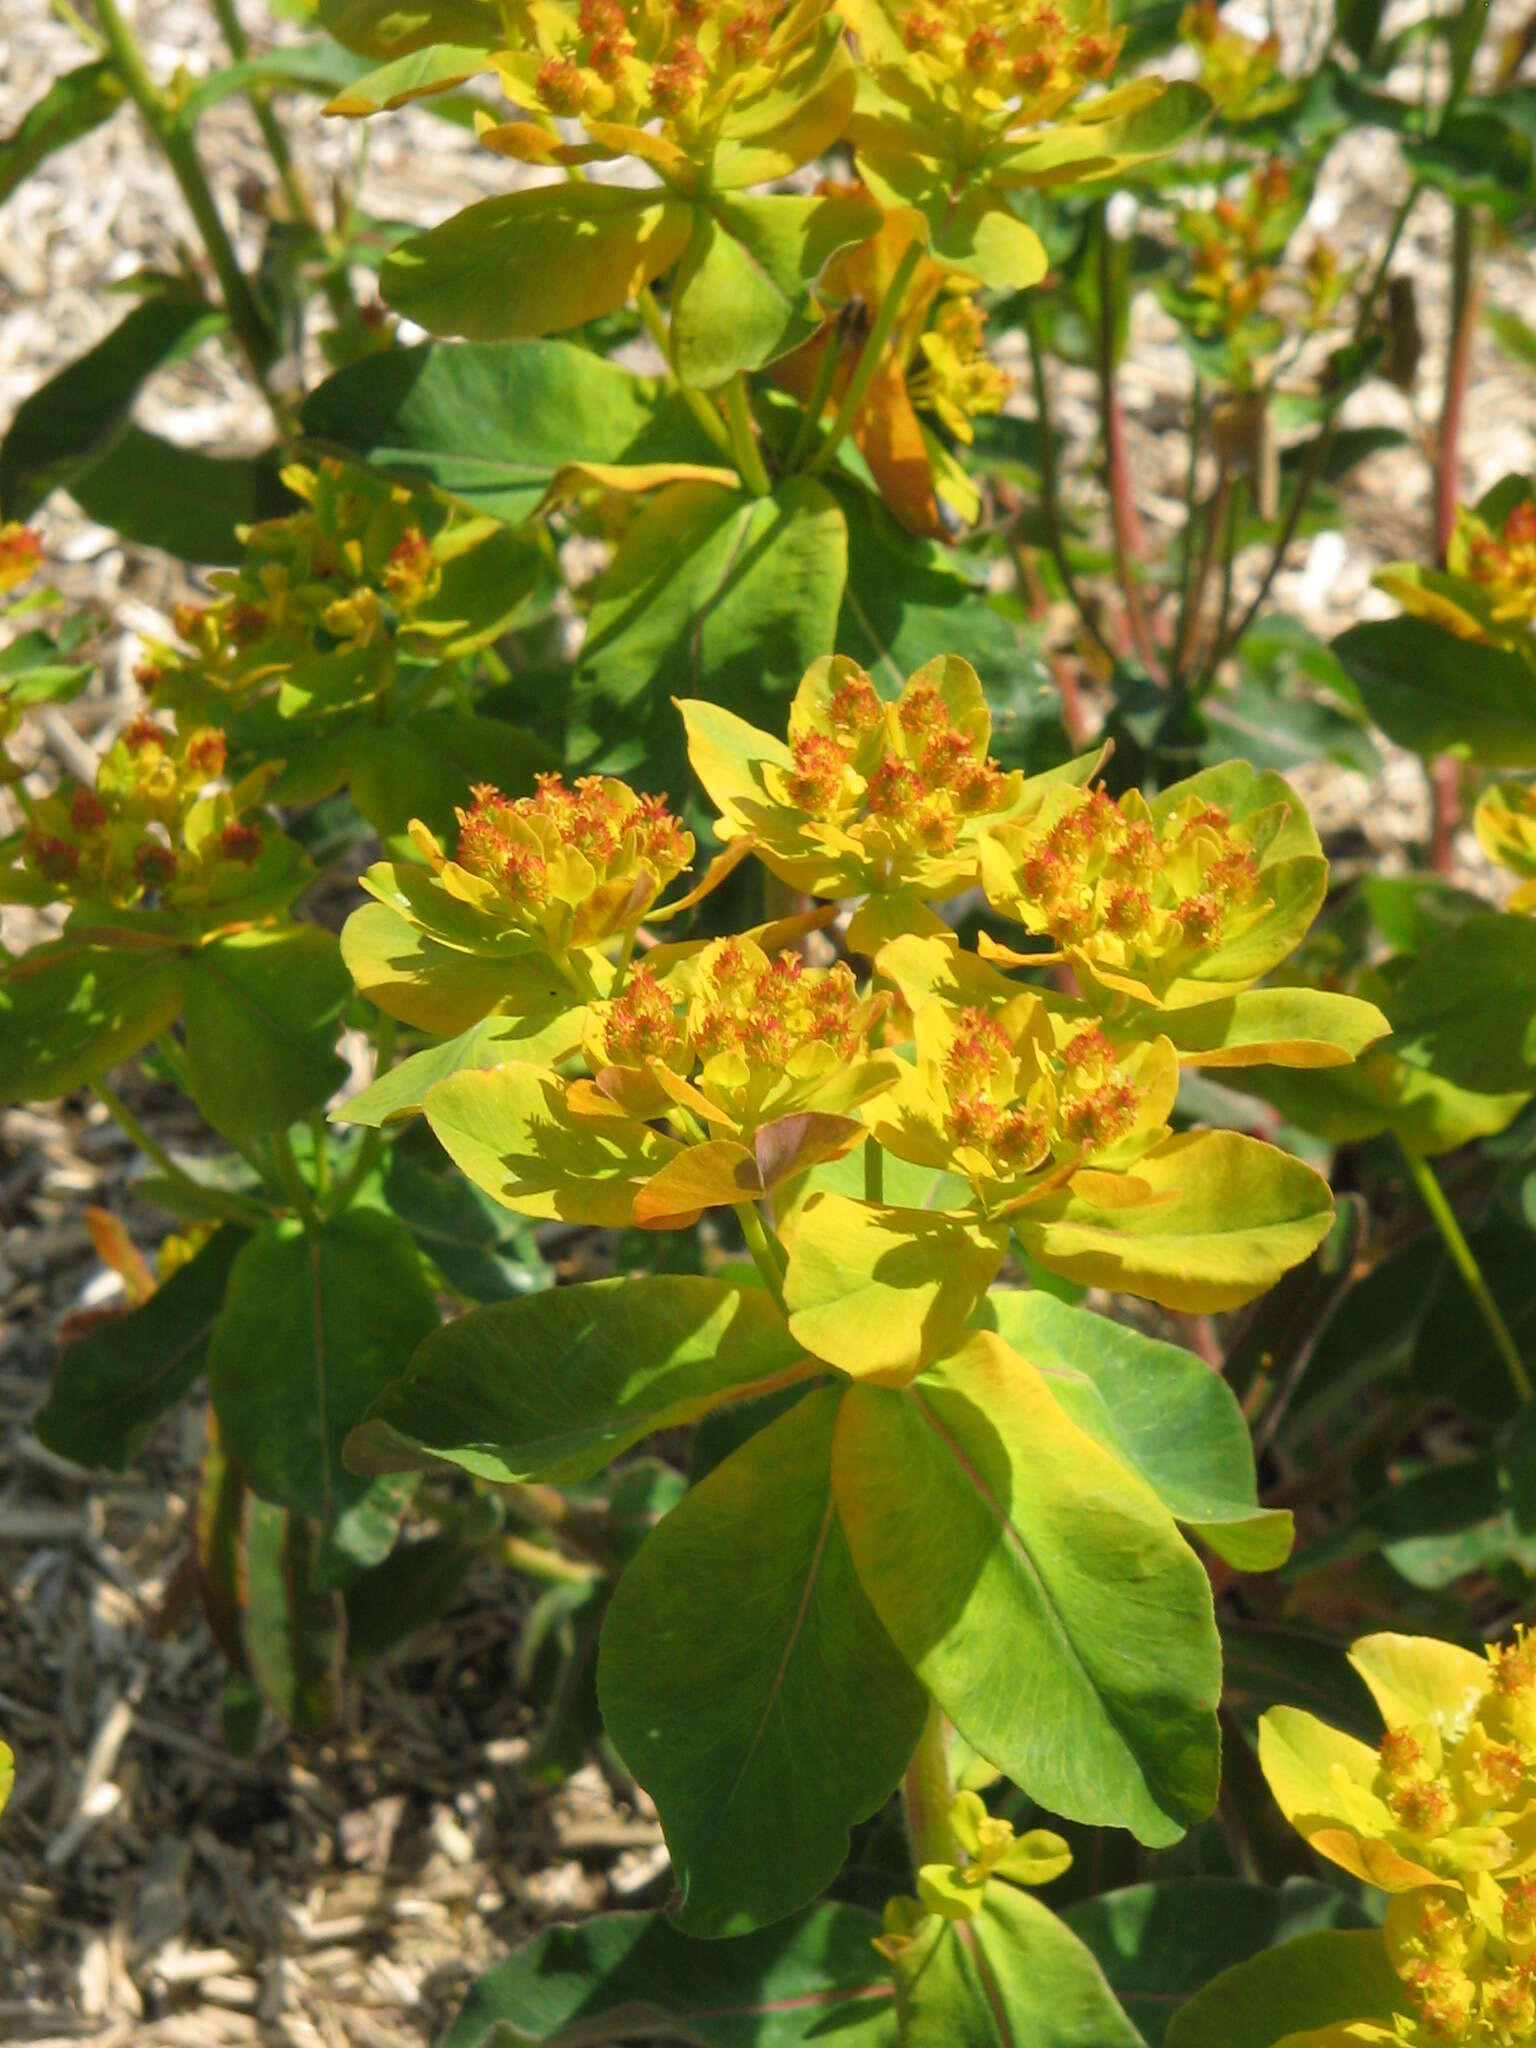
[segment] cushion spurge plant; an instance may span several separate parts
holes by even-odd
[[[1285,1557],[1289,1518],[1260,1510],[1235,1408],[1218,1378],[1166,1387],[1233,1443],[1213,1498],[1196,1507],[1118,1432],[1094,1385],[1094,1316],[994,1281],[1019,1250],[1039,1269],[1196,1311],[1248,1301],[1318,1245],[1333,1214],[1326,1184],[1296,1159],[1239,1132],[1172,1128],[1181,1068],[1205,1062],[1345,1063],[1384,1029],[1371,1005],[1349,997],[1252,988],[1303,933],[1322,895],[1324,864],[1300,803],[1279,779],[1231,766],[1147,801],[1102,794],[1094,756],[1035,779],[996,765],[984,692],[965,661],[942,657],[886,697],[852,660],[817,661],[798,687],[781,740],[704,701],[680,707],[723,850],[696,889],[669,901],[694,848],[673,813],[614,782],[543,780],[532,798],[476,793],[451,851],[414,827],[426,864],[374,869],[342,945],[360,989],[444,1043],[420,1050],[340,1112],[366,1124],[419,1111],[464,1174],[521,1215],[658,1230],[733,1211],[751,1266],[729,1275],[598,1280],[474,1311],[430,1338],[347,1440],[351,1468],[375,1475],[451,1466],[499,1483],[581,1480],[651,1432],[732,1408],[764,1420],[667,1515],[620,1580],[604,1626],[597,1684],[608,1734],[662,1814],[687,1932],[736,1935],[803,1908],[840,1868],[851,1828],[885,1802],[934,1716],[1050,1811],[1169,1844],[1212,1804],[1219,1663],[1207,1578],[1177,1525],[1253,1569]],[[1003,1880],[1041,1882],[1062,1865],[1052,1837],[1013,1838],[968,1796],[890,1941],[904,1960],[928,1911],[960,1927]],[[819,905],[723,938],[671,941],[652,928],[751,857]],[[981,884],[1019,932],[987,960],[961,945],[940,907]],[[1079,971],[1070,993],[1037,970],[1066,960]],[[985,1925],[1031,1910],[1003,1898]]]

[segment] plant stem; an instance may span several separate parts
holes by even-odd
[[[500,1538],[498,1549],[503,1561],[527,1576],[552,1584],[588,1584],[601,1575],[598,1566],[566,1557],[561,1553],[521,1536],[509,1533]]]
[[[115,0],[94,0],[94,9],[115,70],[170,167],[198,229],[219,284],[226,311],[247,358],[250,371],[280,427],[286,424],[266,376],[274,350],[273,340],[220,215],[193,138],[167,96],[150,76],[140,45]]]
[[[785,463],[786,473],[793,474],[802,466],[816,435],[835,377],[842,353],[835,324],[827,333],[824,348],[810,395],[807,400]]]
[[[865,1201],[880,1205],[884,1200],[883,1149],[872,1137],[865,1140],[863,1157]]]
[[[947,1760],[947,1730],[945,1718],[936,1701],[930,1699],[923,1730],[902,1780],[902,1799],[913,1866],[915,1871],[928,1864],[953,1862],[954,1846],[948,1818],[953,1799]]]
[[[313,202],[298,173],[285,134],[271,106],[269,92],[265,87],[253,85],[244,93],[270,154],[294,220],[311,227],[318,225]],[[232,0],[210,0],[227,48],[235,62],[242,62],[249,54],[249,41]]]
[[[1451,291],[1451,331],[1436,449],[1434,548],[1437,565],[1445,567],[1456,520],[1459,477],[1459,450],[1482,294],[1482,223],[1473,207],[1460,203],[1454,207]],[[1436,873],[1449,874],[1453,863],[1455,830],[1461,818],[1461,769],[1454,757],[1444,755],[1430,765],[1432,812],[1430,865]]]
[[[810,474],[825,469],[857,420],[870,384],[885,354],[886,347],[900,314],[902,302],[923,253],[921,242],[915,237],[901,256],[826,438],[807,466]]]
[[[179,1188],[195,1194],[199,1202],[234,1222],[256,1227],[268,1220],[265,1212],[234,1197],[206,1187],[183,1169],[145,1128],[114,1089],[103,1078],[91,1083],[91,1090],[113,1120],[135,1146],[157,1169],[162,1176]]]
[[[1242,641],[1263,610],[1333,446],[1342,410],[1342,399],[1333,406],[1325,424],[1310,447],[1293,492],[1268,565],[1257,592],[1229,632],[1213,651],[1208,666],[1213,672]],[[1368,333],[1380,293],[1407,220],[1423,188],[1414,182],[1400,205],[1378,264],[1359,309],[1351,340],[1358,345]]]
[[[1059,481],[1050,418],[1049,392],[1044,355],[1036,313],[1026,297],[1024,318],[1036,407],[1037,464],[1041,481],[1041,509],[1045,522],[1048,547],[1064,589],[1087,634],[1107,660],[1114,664],[1117,654],[1089,612],[1068,560],[1060,514]]]
[[[317,1203],[324,1206],[330,1186],[330,1166],[328,1152],[328,1135],[326,1122],[322,1111],[312,1111],[309,1121]]]
[[[1399,1146],[1411,1177],[1443,1241],[1457,1271],[1475,1303],[1521,1403],[1530,1402],[1533,1392],[1532,1382],[1512,1334],[1490,1290],[1456,1216],[1427,1159],[1399,1139]]]
[[[1095,228],[1098,278],[1098,378],[1106,480],[1110,501],[1114,559],[1133,644],[1147,671],[1156,674],[1158,665],[1142,593],[1132,565],[1142,552],[1142,540],[1136,511],[1124,425],[1115,379],[1115,318],[1116,282],[1106,206],[1097,206]]]
[[[272,1135],[271,1145],[278,1176],[290,1204],[308,1232],[320,1228],[321,1218],[310,1189],[301,1172],[287,1131],[280,1131]]]
[[[666,321],[650,287],[642,287],[636,296],[637,307],[642,323],[662,354],[667,382],[681,397],[707,436],[719,451],[730,460],[736,459],[731,436],[717,409],[702,392],[684,383],[677,373],[672,358],[670,335]]]
[[[747,1248],[766,1289],[781,1312],[787,1315],[782,1267],[767,1234],[763,1221],[754,1202],[744,1202],[733,1205]]]
[[[759,447],[744,374],[739,372],[725,387],[725,410],[734,457],[744,483],[753,496],[761,498],[771,495],[772,488]]]

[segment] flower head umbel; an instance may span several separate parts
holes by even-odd
[[[515,43],[494,53],[492,60],[508,98],[534,118],[482,125],[482,140],[495,150],[526,161],[575,164],[632,154],[650,161],[668,180],[688,188],[706,167],[719,187],[784,175],[837,139],[852,103],[853,77],[830,0],[519,0],[510,12],[520,32]],[[579,122],[587,139],[565,144],[555,122]]]
[[[1119,1165],[1164,1138],[1178,1083],[1178,1056],[1164,1038],[1137,1045],[1122,1057],[1098,1026],[1052,1014],[1038,995],[1021,990],[1000,1007],[979,1004],[956,1007],[935,996],[919,1004],[914,1020],[915,1062],[902,1067],[895,1087],[872,1103],[865,1115],[878,1141],[900,1159],[967,1176],[984,1208],[994,1210],[1028,1198],[1038,1176],[1052,1186],[1076,1166],[1111,1159]]]
[[[700,1134],[725,1130],[748,1135],[770,1120],[804,1108],[839,1116],[892,1082],[898,1066],[891,1057],[866,1051],[872,1028],[886,1007],[885,999],[860,992],[848,966],[812,967],[792,950],[771,954],[746,934],[690,951],[661,979],[640,962],[630,974],[620,995],[589,1008],[585,1052],[597,1086],[614,1101],[648,1119],[679,1113],[684,1136],[691,1116]]]
[[[1487,790],[1479,801],[1473,822],[1480,846],[1490,858],[1522,878],[1521,886],[1509,897],[1508,909],[1519,912],[1536,910],[1536,784],[1501,783]]]
[[[1300,807],[1280,779],[1234,766],[1172,787],[1150,805],[1136,790],[1120,799],[1063,784],[1048,788],[1032,816],[987,831],[981,842],[982,880],[990,901],[1099,984],[1150,1001],[1192,1000],[1211,991],[1198,983],[1252,981],[1290,952],[1313,919],[1325,887],[1325,867]],[[992,957],[1019,962],[1029,957],[991,946]]]
[[[615,779],[588,776],[569,786],[558,774],[539,775],[534,795],[511,799],[489,784],[476,788],[471,805],[459,809],[458,849],[451,859],[424,826],[413,827],[413,836],[447,894],[546,953],[596,946],[639,924],[665,888],[692,862],[694,842],[661,798],[643,797]]]
[[[208,726],[177,734],[145,715],[131,722],[102,760],[92,789],[79,785],[57,791],[35,804],[21,847],[21,867],[0,881],[0,895],[34,901],[64,900],[122,909],[145,906],[186,914],[247,902],[260,889],[292,894],[298,866],[298,849],[279,832],[244,815],[259,803],[277,770],[258,770],[230,789],[223,786],[225,747],[223,734]]]
[[[9,521],[0,524],[0,596],[18,587],[37,573],[42,561],[42,542],[39,534],[19,522]]]
[[[1527,496],[1512,505],[1497,526],[1467,507],[1460,507],[1447,564],[1453,573],[1465,575],[1489,601],[1495,622],[1536,622],[1536,498]]]
[[[720,811],[722,837],[747,838],[766,865],[792,885],[822,896],[899,897],[907,905],[951,896],[979,876],[978,837],[984,826],[1011,815],[1024,787],[1019,772],[1004,772],[989,755],[990,716],[974,669],[954,656],[928,664],[911,677],[893,703],[882,700],[867,672],[844,657],[817,662],[802,681],[790,711],[787,746],[710,704],[692,701],[682,704],[694,769]],[[879,928],[868,915],[851,941],[857,948]]]
[[[1254,39],[1223,22],[1217,0],[1190,0],[1180,19],[1180,36],[1198,54],[1200,85],[1231,120],[1252,119],[1281,102],[1288,92],[1283,79],[1276,90],[1281,41],[1274,33]]]

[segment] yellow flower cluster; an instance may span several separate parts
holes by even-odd
[[[146,716],[129,725],[102,760],[93,790],[80,785],[49,795],[35,806],[21,845],[22,875],[11,872],[0,893],[128,907],[152,900],[163,908],[189,909],[242,895],[272,867],[272,857],[294,851],[285,840],[241,816],[259,801],[275,771],[258,771],[233,789],[211,788],[224,773],[224,735],[207,726],[176,735]]]
[[[1279,37],[1273,34],[1255,40],[1223,23],[1216,0],[1191,0],[1180,19],[1180,35],[1199,54],[1199,83],[1225,113],[1238,120],[1254,109],[1254,101],[1276,80],[1280,51]]]
[[[0,596],[30,579],[38,570],[42,557],[41,537],[34,531],[17,521],[0,523]]]
[[[1274,269],[1266,257],[1274,241],[1274,217],[1291,203],[1294,182],[1288,165],[1273,159],[1255,172],[1240,195],[1222,194],[1209,212],[1191,212],[1184,217],[1183,230],[1194,243],[1192,289],[1221,330],[1229,335],[1262,310],[1274,281]]]
[[[1089,86],[1105,81],[1115,66],[1124,33],[1111,28],[1109,0],[867,0],[849,11],[862,48],[882,86],[902,98],[920,94],[950,118],[958,134],[992,137],[1053,119],[1071,105]],[[897,89],[899,72],[907,79],[904,96]]]
[[[442,629],[415,615],[438,594],[443,576],[438,551],[420,523],[429,511],[417,492],[328,459],[313,470],[295,466],[283,473],[288,488],[305,501],[307,510],[245,528],[246,556],[240,569],[215,572],[210,580],[223,594],[210,606],[181,605],[174,614],[176,633],[196,655],[192,662],[175,649],[154,649],[139,680],[163,702],[203,708],[211,697],[239,702],[274,682],[289,666],[320,656],[386,658],[397,635],[407,631],[435,639]]]
[[[1192,795],[1158,821],[1135,790],[1116,802],[1102,791],[1064,787],[1049,791],[1036,814],[1026,822],[996,827],[981,840],[982,880],[990,901],[1032,933],[1049,938],[1067,956],[1107,975],[1131,978],[1154,989],[1175,977],[1202,953],[1243,935],[1273,906],[1261,875],[1262,854],[1285,820],[1278,805],[1235,825],[1225,810]]]
[[[1395,1894],[1384,1926],[1388,1953],[1403,1987],[1404,2008],[1389,2026],[1357,2020],[1293,2040],[1310,2048],[1380,2041],[1425,2048],[1505,2048],[1536,2039],[1536,1638],[1521,1626],[1510,1644],[1489,1646],[1484,1658],[1432,1640],[1379,1635],[1356,1644],[1352,1659],[1382,1708],[1387,1727],[1375,1752],[1293,1709],[1274,1709],[1261,1723],[1261,1761],[1282,1808],[1321,1853]]]
[[[1497,531],[1468,507],[1459,508],[1451,554],[1452,564],[1472,580],[1492,603],[1494,620],[1536,622],[1536,499],[1526,498],[1513,505]]]
[[[1507,907],[1514,912],[1536,911],[1536,784],[1501,783],[1487,790],[1479,800],[1474,819],[1475,833],[1485,854],[1523,879],[1511,896]]]
[[[973,418],[1000,413],[1011,389],[1011,379],[985,355],[986,315],[969,295],[958,295],[942,301],[931,328],[918,338],[924,366],[909,382],[910,395],[917,408],[934,413],[955,438],[968,445],[974,440]]]

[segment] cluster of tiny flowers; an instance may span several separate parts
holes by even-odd
[[[0,523],[0,596],[30,579],[42,564],[42,545],[40,535],[17,521]]]
[[[1234,833],[1227,813],[1196,801],[1178,808],[1158,831],[1135,793],[1118,803],[1101,790],[1075,792],[1049,823],[994,835],[1006,850],[1006,884],[996,864],[983,864],[990,900],[1032,930],[1107,967],[1131,970],[1175,967],[1188,956],[1218,946],[1264,908],[1257,857]]]
[[[1180,19],[1180,35],[1197,52],[1200,66],[1199,83],[1223,111],[1240,118],[1251,100],[1273,82],[1278,69],[1281,42],[1273,32],[1260,39],[1250,38],[1222,22],[1217,0],[1191,0]]]
[[[194,847],[187,843],[188,816],[225,767],[223,734],[207,726],[176,736],[148,717],[139,717],[124,732],[101,762],[94,791],[81,785],[45,798],[36,808],[23,841],[23,863],[38,880],[62,896],[127,907],[152,892],[168,903],[190,882],[205,885],[219,868],[250,869],[262,855],[264,840],[261,828],[231,815]]]
[[[507,53],[500,66],[508,87],[552,116],[629,125],[655,120],[687,128],[716,100],[734,98],[746,83],[766,84],[786,55],[778,33],[792,15],[792,32],[807,10],[791,8],[787,0],[575,0],[539,8],[532,51]],[[767,74],[762,80],[749,80],[755,67]]]
[[[635,1070],[660,1065],[684,1076],[721,1058],[743,1062],[751,1073],[782,1076],[802,1054],[824,1047],[841,1063],[861,1055],[874,1010],[868,999],[861,999],[852,972],[842,963],[823,969],[810,967],[793,951],[770,957],[749,939],[728,939],[711,944],[702,958],[690,997],[666,989],[642,962],[632,970],[621,995],[595,1007],[592,1046],[599,1063]]]
[[[925,366],[910,380],[909,391],[914,405],[935,414],[956,439],[968,444],[974,439],[973,418],[1000,412],[1011,390],[1010,378],[984,354],[986,316],[971,297],[962,295],[944,299],[929,330],[919,338]]]
[[[1506,1878],[1500,1872],[1525,1862],[1508,1830],[1536,1794],[1536,1640],[1520,1628],[1513,1645],[1490,1648],[1487,1687],[1463,1724],[1443,1737],[1433,1725],[1391,1728],[1381,1740],[1376,1788],[1417,1862],[1444,1870],[1453,1883],[1476,1871],[1492,1877],[1474,1905],[1461,1890],[1425,1889],[1399,1895],[1388,1910],[1386,1933],[1393,1964],[1404,1984],[1411,2015],[1401,2032],[1417,2048],[1451,2044],[1495,2048],[1536,2039],[1536,1879],[1516,1869]]]
[[[140,684],[168,700],[189,681],[202,680],[227,696],[306,655],[379,647],[410,626],[412,612],[437,594],[442,576],[430,541],[419,523],[420,508],[413,492],[327,460],[315,471],[290,469],[284,481],[310,504],[307,510],[244,529],[246,557],[239,570],[216,573],[211,580],[224,593],[211,606],[179,605],[172,616],[177,636],[195,654],[195,667],[175,649],[155,649],[139,672]]]
[[[978,758],[969,737],[955,726],[941,693],[928,684],[907,689],[894,707],[894,726],[870,679],[861,670],[839,684],[826,707],[827,731],[800,732],[791,739],[793,766],[781,783],[788,800],[815,819],[834,821],[858,836],[861,824],[888,838],[929,853],[947,853],[956,843],[963,823],[998,810],[1005,800],[1006,779],[994,759]]]
[[[495,887],[512,911],[538,912],[551,900],[553,867],[562,855],[574,855],[591,870],[593,888],[620,870],[643,864],[647,871],[645,907],[691,862],[695,843],[660,797],[638,796],[625,785],[609,778],[585,777],[569,787],[558,773],[539,775],[535,795],[510,800],[492,785],[476,786],[470,808],[458,810],[460,833],[456,857],[459,866]]]
[[[1526,499],[1515,505],[1496,532],[1466,507],[1459,512],[1456,552],[1469,578],[1484,591],[1494,606],[1494,617],[1502,621],[1536,621],[1536,500]]]
[[[1273,215],[1290,201],[1293,189],[1292,173],[1285,163],[1273,159],[1253,174],[1240,197],[1223,193],[1210,211],[1186,214],[1183,228],[1194,244],[1193,292],[1209,306],[1213,323],[1230,334],[1261,309],[1274,281],[1274,269],[1260,257],[1271,231]]]
[[[879,0],[898,31],[915,74],[946,103],[979,126],[1007,130],[1048,120],[1070,105],[1088,86],[1105,80],[1113,69],[1124,36],[1111,30],[1108,6],[1069,0]]]
[[[946,1133],[960,1151],[978,1152],[995,1174],[1006,1180],[1034,1171],[1060,1149],[1099,1153],[1125,1137],[1134,1125],[1145,1093],[1123,1072],[1113,1047],[1100,1029],[1090,1026],[1078,1031],[1052,1057],[1031,1046],[1015,1047],[999,1020],[978,1007],[967,1007],[956,1014],[954,1035],[943,1058]]]

